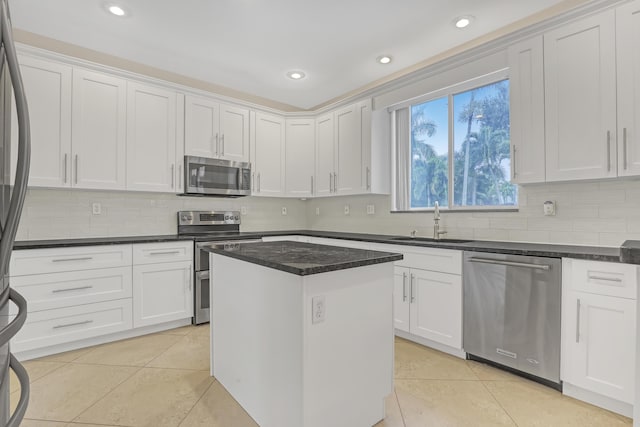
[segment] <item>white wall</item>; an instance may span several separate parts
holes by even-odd
[[[449,232],[445,237],[491,240],[618,246],[628,239],[640,240],[640,180],[616,180],[603,182],[548,184],[520,187],[520,206],[518,212],[488,212],[462,213],[442,212],[441,228]],[[390,196],[354,196],[312,200],[307,203],[307,224],[310,229],[408,235],[413,229],[417,229],[420,236],[432,237],[433,227],[433,212],[389,214]],[[558,213],[553,217],[545,217],[542,213],[542,203],[546,200],[556,200]],[[375,204],[375,215],[366,215],[367,204]],[[344,205],[350,205],[350,215],[344,215]],[[316,208],[320,208],[320,215],[316,216]]]
[[[28,192],[17,236],[17,240],[29,240],[62,238],[170,234],[175,234],[177,230],[177,221],[176,212],[180,210],[239,210],[243,206],[247,207],[247,214],[242,217],[241,231],[292,229],[306,228],[306,211],[305,202],[295,199],[245,197],[236,199],[201,197],[184,197],[167,194],[153,193],[94,191],[63,189],[32,189]],[[102,215],[92,215],[92,205],[95,201],[101,203]],[[281,216],[281,207],[287,207],[287,216]]]

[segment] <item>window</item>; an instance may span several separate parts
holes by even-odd
[[[396,210],[424,209],[434,207],[436,201],[443,207],[454,209],[513,207],[517,205],[517,186],[510,183],[509,81],[505,79],[482,85],[477,80],[475,85],[467,83],[438,93],[422,102],[407,105],[408,113],[398,114],[402,110],[396,110],[396,121],[410,120],[410,126],[396,125],[396,155],[397,169],[403,169],[396,176]],[[407,185],[398,181],[408,179]],[[406,149],[409,155],[403,154]]]

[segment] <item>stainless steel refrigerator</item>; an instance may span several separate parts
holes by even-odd
[[[9,12],[8,0],[0,0],[0,427],[17,427],[23,419],[29,399],[29,379],[26,371],[10,352],[10,340],[24,324],[27,312],[26,301],[10,286],[9,275],[9,263],[27,188],[30,156],[30,133],[28,109],[18,65]],[[14,107],[16,112],[18,132],[17,157],[17,165],[15,169],[15,186],[11,187],[10,151],[11,147],[11,111]],[[9,369],[13,370],[18,378],[21,386],[20,398],[15,410],[10,413],[9,378]],[[14,304],[19,308],[16,316],[10,316],[9,309],[10,304]]]

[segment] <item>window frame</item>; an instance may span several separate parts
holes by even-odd
[[[411,123],[411,108],[416,105],[432,101],[446,96],[448,100],[448,173],[447,206],[439,209],[454,212],[519,211],[519,199],[516,205],[470,206],[454,205],[454,163],[455,159],[454,134],[451,130],[452,124],[455,120],[453,100],[454,96],[464,92],[510,79],[509,68],[504,68],[499,70],[436,90],[407,100],[389,107],[388,111],[394,113],[398,110],[407,108],[409,112],[408,117],[410,129]],[[434,212],[434,207],[420,207],[412,208],[408,199],[407,204],[407,210],[400,210],[393,206],[392,212]],[[395,160],[398,147],[394,137],[394,168],[397,167]],[[392,188],[394,200],[398,187],[394,181]],[[412,169],[411,161],[405,166],[409,172],[410,180]]]

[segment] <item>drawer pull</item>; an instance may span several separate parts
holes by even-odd
[[[92,257],[80,257],[78,258],[71,258],[57,259],[53,259],[52,262],[61,262],[76,261],[80,261],[91,260],[94,258]]]
[[[51,292],[53,293],[58,293],[74,291],[81,290],[90,289],[94,287],[92,286],[84,286],[80,287],[71,288],[61,289],[56,289]]]
[[[621,283],[623,279],[619,278],[614,278],[598,276],[588,276],[588,279],[591,280],[600,280],[604,281],[617,282]]]
[[[93,320],[85,320],[87,321],[78,322],[67,324],[53,326],[53,329],[58,329],[70,327],[83,325],[93,323]]]
[[[149,252],[149,255],[167,255],[176,254],[180,254],[180,252],[179,250],[176,250],[172,251],[165,251],[153,252]]]

